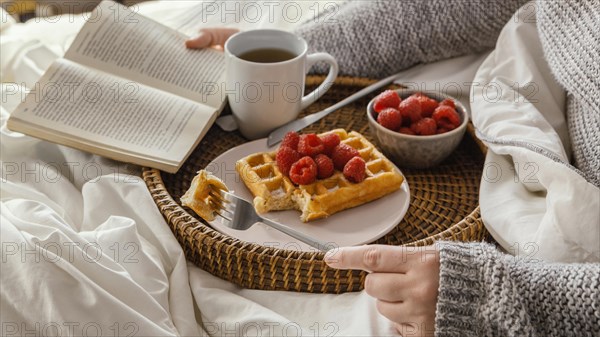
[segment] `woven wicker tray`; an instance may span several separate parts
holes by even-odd
[[[323,253],[291,251],[244,242],[215,231],[190,210],[180,205],[179,198],[184,194],[196,172],[225,151],[247,141],[238,133],[226,133],[214,125],[177,174],[168,174],[154,169],[144,168],[143,177],[156,204],[183,248],[188,259],[206,271],[246,288],[270,290],[283,290],[320,293],[338,293],[362,290],[365,274],[360,271],[341,271],[329,268],[322,261]],[[421,246],[430,244],[437,240],[481,241],[487,234],[479,215],[478,198],[479,183],[483,167],[483,146],[475,140],[471,128],[453,155],[438,167],[426,170],[402,169],[410,187],[411,195],[410,207],[405,217],[391,232],[374,242],[380,244]],[[348,106],[307,128],[302,132],[320,132],[336,128],[359,131],[370,139],[365,107],[374,94]],[[367,79],[341,77],[323,97],[304,112],[311,113],[321,110],[374,82]],[[310,76],[307,81],[307,90],[311,90],[325,78],[318,76]]]

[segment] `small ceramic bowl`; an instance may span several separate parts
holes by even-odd
[[[428,168],[437,165],[449,156],[460,143],[467,127],[468,121],[468,113],[465,107],[456,99],[450,96],[431,91],[420,91],[400,89],[396,91],[402,99],[407,98],[413,94],[419,92],[439,102],[448,98],[454,100],[456,106],[456,110],[460,116],[461,122],[459,127],[446,133],[427,136],[413,135],[403,134],[386,128],[380,125],[376,120],[373,109],[374,99],[370,101],[367,107],[367,117],[369,122],[370,132],[384,154],[400,167],[413,168]]]

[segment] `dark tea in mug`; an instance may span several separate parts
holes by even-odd
[[[283,49],[271,48],[261,48],[244,52],[237,56],[240,58],[247,61],[259,63],[274,63],[286,61],[295,58],[297,55],[289,51]]]

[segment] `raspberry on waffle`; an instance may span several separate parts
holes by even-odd
[[[366,179],[359,183],[354,183],[345,178],[343,173],[337,170],[327,179],[317,179],[313,184],[296,186],[278,169],[275,158],[276,152],[255,153],[240,159],[236,164],[236,169],[245,184],[254,196],[254,205],[258,213],[264,213],[270,211],[295,209],[301,211],[301,221],[306,222],[327,217],[342,210],[361,205],[382,197],[399,189],[403,181],[403,177],[389,160],[379,151],[361,134],[353,131],[349,133],[342,129],[337,129],[318,135],[323,136],[330,133],[335,133],[339,135],[341,142],[357,150],[362,158],[366,163]]]

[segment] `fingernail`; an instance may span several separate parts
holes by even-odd
[[[339,262],[339,261],[335,255],[336,255],[337,250],[330,250],[328,251],[327,251],[324,257],[324,262],[330,266],[333,266]]]
[[[186,44],[189,43],[193,42],[203,37],[206,33],[204,32],[200,32],[199,34],[193,37],[188,39],[187,41],[186,39]]]
[[[204,37],[207,33],[203,31],[201,32],[199,32],[198,35],[196,35],[194,39],[198,39]]]

